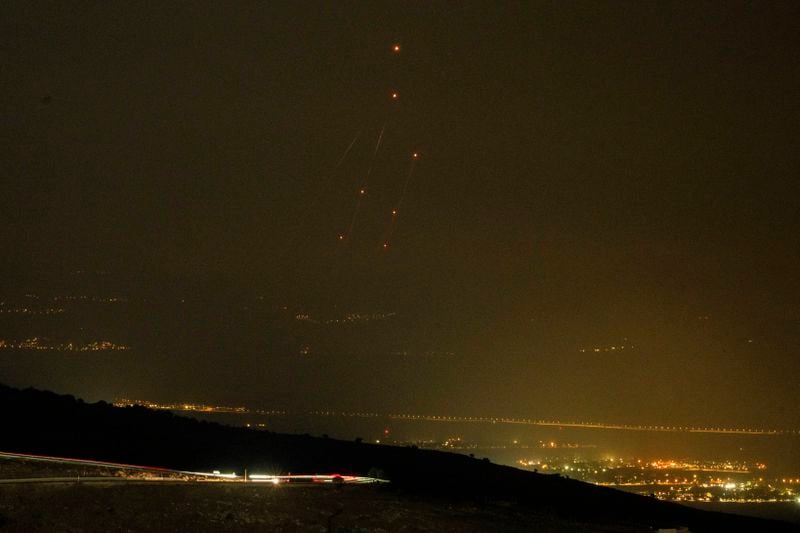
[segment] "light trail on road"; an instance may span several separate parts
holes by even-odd
[[[168,478],[158,477],[142,478],[118,476],[71,476],[0,479],[0,483],[35,483],[50,482],[57,483],[68,482],[72,483],[79,482],[210,482],[270,483],[275,484],[292,483],[323,484],[327,483],[340,484],[356,484],[387,483],[387,480],[363,476],[336,474],[291,474],[287,475],[255,474],[238,475],[234,473],[206,472],[197,472],[85,459],[70,458],[9,452],[0,452],[0,459],[33,461],[84,466],[109,468],[121,470],[136,470],[144,473],[151,472],[160,476],[167,474],[181,476],[181,478]]]

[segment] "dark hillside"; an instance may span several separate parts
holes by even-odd
[[[380,469],[398,493],[435,499],[454,499],[519,505],[559,517],[601,524],[652,527],[689,526],[692,532],[750,529],[754,531],[795,531],[787,524],[707,512],[550,475],[535,474],[451,453],[274,433],[229,427],[138,407],[118,408],[103,402],[88,404],[72,397],[32,389],[20,390],[0,385],[0,408],[3,415],[0,451],[27,453],[93,459],[195,471],[234,470],[241,473],[245,469],[274,473],[347,473],[366,475],[373,469]]]

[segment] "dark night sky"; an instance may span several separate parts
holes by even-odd
[[[52,290],[75,270],[104,271],[117,292],[133,299],[164,285],[195,297],[190,319],[165,326],[166,308],[141,315],[126,334],[136,351],[102,361],[71,358],[67,363],[0,352],[0,381],[47,386],[87,396],[134,394],[163,398],[292,405],[317,405],[618,420],[800,425],[800,156],[798,95],[800,91],[800,6],[795,2],[639,2],[409,3],[405,2],[67,3],[4,2],[0,8],[0,144],[2,288],[5,293]],[[352,331],[333,353],[316,353],[311,362],[286,355],[290,342],[269,322],[226,327],[203,311],[213,285],[243,301],[263,294],[268,302],[319,313],[396,312],[396,323]],[[346,230],[377,133],[386,121],[386,133],[351,243],[337,251],[336,235]],[[378,250],[388,207],[397,199],[413,150],[421,152],[390,250]],[[177,337],[191,337],[182,327],[211,333],[186,352],[147,331],[170,329]],[[442,359],[391,357],[397,347],[455,353]],[[625,355],[579,352],[579,348],[625,343],[637,346]],[[341,168],[334,165],[358,130],[361,136]],[[387,98],[393,89],[402,96],[395,106]]]

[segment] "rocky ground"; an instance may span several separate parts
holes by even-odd
[[[593,526],[561,520],[495,502],[484,504],[425,501],[400,495],[389,489],[377,486],[273,486],[251,484],[167,482],[147,484],[132,482],[127,484],[86,484],[70,483],[48,484],[17,484],[0,486],[0,531],[28,532],[45,531],[85,532],[176,531],[208,532],[227,531],[334,531],[345,532],[368,531],[575,531],[637,531],[637,528]]]

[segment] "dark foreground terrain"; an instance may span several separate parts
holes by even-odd
[[[5,523],[0,531],[30,532],[37,531],[184,531],[203,532],[226,531],[479,531],[560,531],[569,532],[598,531],[597,525],[581,523],[506,505],[465,502],[431,501],[400,494],[375,486],[279,486],[229,483],[109,484],[92,485],[58,484],[0,486],[0,519]],[[633,526],[603,527],[603,531],[629,532],[647,530]]]
[[[5,531],[131,531],[306,530],[377,531],[419,530],[444,531],[644,531],[688,526],[692,532],[741,531],[797,531],[791,524],[702,511],[551,475],[536,474],[450,453],[233,428],[135,407],[117,408],[105,403],[87,404],[74,398],[31,389],[19,390],[0,385],[0,411],[4,414],[0,451],[92,459],[196,471],[259,471],[273,473],[330,473],[378,475],[392,481],[387,486],[272,486],[226,483],[106,483],[0,484],[0,523]],[[50,473],[25,473],[26,469],[40,467],[0,462],[0,469],[17,472],[0,478],[47,477]]]

